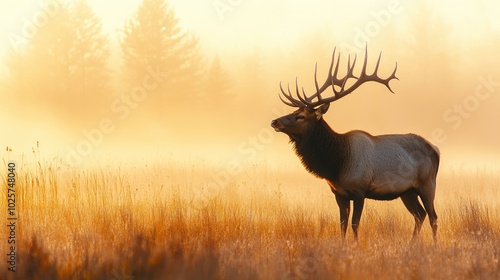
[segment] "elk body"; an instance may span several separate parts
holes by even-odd
[[[292,113],[271,121],[271,126],[278,132],[282,132],[288,135],[296,153],[307,170],[316,176],[325,179],[335,196],[340,212],[340,224],[343,241],[345,238],[351,206],[353,200],[352,227],[356,241],[358,237],[358,229],[365,199],[390,200],[400,197],[409,212],[414,216],[415,224],[413,237],[417,236],[428,213],[435,242],[437,233],[437,216],[434,206],[435,189],[440,156],[438,148],[420,136],[413,134],[400,134],[373,136],[366,132],[357,130],[342,134],[334,132],[323,118],[331,103],[347,95],[366,82],[372,81],[383,84],[392,92],[388,82],[396,78],[397,65],[390,77],[383,79],[377,75],[381,54],[379,57],[374,71],[370,76],[366,73],[367,53],[365,49],[365,58],[361,72],[357,78],[353,73],[356,57],[351,65],[350,56],[345,77],[337,77],[340,57],[335,61],[335,50],[333,55],[328,76],[323,86],[319,87],[315,74],[316,93],[308,97],[304,91],[300,92],[296,81],[296,98],[289,90],[285,93],[280,83],[281,92],[285,99],[279,97],[285,104],[298,109]],[[333,95],[326,98],[321,95],[330,86],[333,90]],[[423,206],[419,201],[419,196]]]

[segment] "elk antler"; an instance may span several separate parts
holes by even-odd
[[[283,103],[289,106],[302,108],[306,107],[313,108],[323,104],[335,101],[347,95],[352,92],[365,82],[373,81],[383,84],[392,92],[394,91],[390,88],[389,82],[394,79],[400,80],[395,76],[397,68],[397,62],[393,72],[388,78],[384,79],[379,77],[377,74],[382,53],[380,53],[373,73],[369,75],[366,72],[368,56],[367,47],[365,47],[365,57],[360,75],[357,78],[353,73],[357,57],[355,54],[352,64],[349,54],[347,66],[347,74],[343,77],[337,77],[338,73],[340,58],[340,54],[338,54],[337,62],[335,64],[335,55],[336,49],[334,49],[327,79],[321,87],[319,87],[317,79],[317,62],[315,66],[315,81],[316,93],[308,97],[302,86],[302,92],[299,92],[298,80],[296,78],[295,85],[296,95],[298,99],[294,98],[288,84],[288,89],[286,93],[280,83],[281,94],[289,101],[285,101],[279,94],[279,97]],[[334,95],[325,99],[321,95],[331,85]],[[350,78],[357,79],[352,85],[345,89],[347,82]],[[335,67],[334,71],[332,74],[334,63]],[[314,98],[317,100],[313,102]]]

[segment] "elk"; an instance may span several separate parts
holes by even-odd
[[[408,211],[413,215],[415,222],[412,240],[417,237],[428,213],[435,243],[437,232],[437,216],[434,206],[436,179],[440,157],[439,149],[420,136],[413,134],[395,134],[374,136],[364,131],[356,130],[343,134],[334,132],[322,117],[328,110],[330,103],[338,100],[351,93],[366,82],[374,82],[384,85],[392,92],[389,82],[396,78],[397,63],[390,77],[384,78],[379,77],[378,70],[382,53],[380,53],[373,74],[367,74],[368,51],[365,47],[365,56],[360,75],[356,76],[354,72],[357,55],[352,62],[349,54],[346,75],[339,77],[340,53],[335,63],[335,49],[333,54],[328,75],[324,84],[320,87],[317,80],[317,63],[314,75],[316,92],[308,97],[304,90],[300,91],[297,78],[295,82],[295,96],[291,93],[289,85],[286,92],[280,84],[281,93],[279,97],[284,104],[298,109],[292,113],[271,121],[271,126],[278,132],[282,132],[288,135],[293,146],[294,151],[308,171],[319,178],[325,179],[335,196],[340,212],[340,225],[343,242],[345,240],[352,199],[353,203],[352,227],[356,243],[358,239],[358,229],[365,199],[392,200],[400,197]],[[334,93],[328,97],[321,96],[330,86]]]

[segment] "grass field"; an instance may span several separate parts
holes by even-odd
[[[168,161],[98,164],[92,167],[66,168],[55,159],[46,161],[35,154],[34,158],[17,159],[17,208],[19,217],[16,240],[18,257],[15,274],[7,271],[4,249],[7,245],[6,237],[2,239],[1,279],[500,279],[500,174],[489,170],[466,172],[462,170],[442,170],[438,177],[436,204],[439,225],[437,246],[432,241],[430,226],[427,218],[418,242],[410,242],[414,220],[399,200],[387,202],[367,201],[361,222],[359,244],[355,244],[350,228],[345,245],[341,243],[337,205],[326,184],[299,169],[293,172],[265,166],[253,166],[228,179],[227,184],[218,186],[212,182],[217,170],[203,160],[195,160],[191,163],[177,163]],[[6,212],[6,186],[1,191],[2,212]],[[6,158],[1,180],[6,181]],[[3,225],[0,234],[5,237],[9,234]]]

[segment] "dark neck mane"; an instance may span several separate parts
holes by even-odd
[[[337,181],[340,173],[347,162],[349,154],[349,147],[347,139],[342,135],[335,133],[322,118],[299,139],[291,139],[296,153],[307,170],[318,177],[327,179],[333,182]]]

